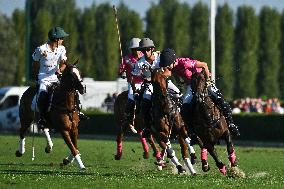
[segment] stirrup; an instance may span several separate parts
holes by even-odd
[[[137,131],[132,124],[129,124],[129,126],[131,130],[134,134],[139,133]]]
[[[45,118],[40,118],[37,123],[37,124],[40,129],[44,129],[46,125],[47,122]]]
[[[91,119],[83,113],[81,112],[79,112],[78,115],[79,115],[79,119],[82,120],[86,120]]]

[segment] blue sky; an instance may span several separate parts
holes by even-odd
[[[261,8],[264,5],[273,7],[282,12],[284,8],[284,0],[216,0],[218,4],[223,4],[224,2],[228,2],[231,7],[236,11],[237,7],[244,4],[253,6],[256,10],[258,12]],[[142,18],[145,16],[145,11],[150,7],[152,2],[156,3],[160,0],[123,0],[125,4],[127,4],[129,8],[134,10],[140,14]],[[26,0],[0,0],[0,12],[10,17],[15,8],[24,9],[25,1]],[[113,5],[118,5],[121,0],[79,0],[75,0],[78,7],[82,9],[91,5],[93,1],[95,1],[97,5],[104,2],[108,2]],[[180,0],[180,2],[186,2],[191,5],[195,4],[196,2],[201,1],[207,3],[211,2],[209,1],[211,0]]]

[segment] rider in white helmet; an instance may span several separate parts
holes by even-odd
[[[132,38],[129,43],[129,46],[130,54],[124,57],[122,63],[121,63],[119,68],[118,75],[122,78],[127,78],[128,86],[128,101],[126,107],[126,113],[125,111],[126,117],[125,124],[130,127],[132,126],[134,116],[134,112],[135,102],[134,93],[137,93],[138,90],[140,90],[142,82],[143,82],[141,78],[136,76],[133,76],[131,73],[133,69],[135,63],[140,59],[143,54],[142,53],[138,48],[139,48],[139,42],[142,41],[138,38]]]

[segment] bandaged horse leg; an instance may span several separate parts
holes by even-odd
[[[188,136],[185,140],[186,144],[187,144],[189,153],[191,157],[191,163],[194,164],[196,163],[197,159],[197,157],[194,149],[192,145],[191,144],[191,140]]]
[[[184,138],[182,138],[184,137],[179,135],[178,138],[181,149],[181,153],[184,160],[185,164],[189,171],[191,175],[196,175],[196,171],[195,171],[191,162],[189,158],[188,157],[188,152],[187,143],[186,143]]]
[[[172,149],[170,141],[169,140],[166,144],[167,148],[166,146],[166,151],[168,156],[173,164],[175,165],[177,169],[179,174],[182,174],[186,172],[186,171],[182,166],[178,160],[178,159],[175,155],[175,151]]]
[[[140,140],[142,144],[143,149],[144,153],[143,151],[143,157],[144,159],[148,159],[149,157],[149,147],[145,138],[142,137],[142,131],[139,131],[140,139]]]
[[[21,139],[19,141],[19,147],[18,151],[21,155],[25,153],[25,138]]]
[[[116,140],[117,144],[117,151],[115,156],[115,160],[120,160],[122,156],[122,141]]]
[[[49,129],[48,128],[44,128],[43,131],[46,137],[47,143],[47,147],[46,145],[45,151],[46,153],[50,153],[51,152],[53,147],[53,143],[50,136],[49,131]]]
[[[210,144],[205,147],[209,150],[208,151],[213,158],[216,164],[216,165],[221,173],[224,175],[226,175],[227,169],[224,163],[222,163],[220,159],[218,157],[215,147],[211,144]]]
[[[231,164],[231,167],[237,166],[236,156],[233,144],[231,134],[230,136],[229,132],[226,132],[225,135],[225,139],[227,146],[227,148],[228,158]]]
[[[202,168],[203,171],[206,172],[210,170],[210,167],[207,161],[208,152],[206,148],[202,147],[204,148],[201,148],[201,154]]]
[[[61,133],[65,142],[70,150],[75,159],[78,166],[80,170],[84,170],[86,169],[82,161],[78,150],[73,143],[70,136],[70,132],[65,130],[66,131],[62,131]]]

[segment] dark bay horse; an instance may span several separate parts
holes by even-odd
[[[207,162],[207,150],[213,158],[220,172],[225,175],[227,171],[227,169],[225,165],[218,157],[216,150],[214,146],[218,143],[220,139],[224,139],[227,145],[228,158],[231,164],[231,167],[235,167],[237,165],[235,152],[233,144],[231,135],[228,129],[228,126],[224,117],[217,106],[216,106],[208,93],[208,88],[210,84],[206,80],[206,78],[203,72],[199,73],[197,72],[192,76],[191,85],[193,93],[193,98],[192,102],[193,103],[193,108],[190,115],[192,122],[191,122],[198,137],[202,140],[203,146],[201,149],[201,153],[202,167],[203,171],[209,171],[209,166]]]
[[[114,114],[117,131],[117,135],[116,139],[117,145],[117,151],[115,156],[115,160],[120,160],[122,156],[122,146],[123,136],[127,129],[128,129],[126,125],[124,123],[126,118],[125,115],[125,111],[128,98],[128,91],[123,91],[125,92],[120,93],[117,98],[114,105]],[[142,116],[139,110],[138,109],[140,108],[136,108],[134,122],[134,126],[140,136],[140,140],[142,144],[144,152],[143,153],[143,157],[146,159],[150,158],[149,157],[149,148],[145,138],[142,137],[143,121]],[[156,145],[154,141],[152,136],[149,136],[151,137],[147,139],[152,148],[154,152],[154,154],[153,154],[157,159],[161,158],[161,154],[159,149]]]
[[[151,131],[155,137],[161,148],[164,149],[168,156],[175,165],[177,169],[179,174],[184,173],[185,170],[179,162],[171,145],[170,140],[171,137],[177,136],[181,149],[181,153],[185,163],[191,174],[195,176],[196,172],[193,167],[188,155],[188,145],[185,140],[188,136],[185,126],[177,107],[173,106],[170,96],[167,89],[167,79],[164,73],[168,68],[161,68],[153,70],[151,81],[153,85],[152,106],[152,113],[153,125]]]
[[[78,165],[79,169],[84,170],[85,167],[81,159],[77,144],[78,132],[79,117],[78,115],[79,107],[77,107],[77,90],[80,94],[84,94],[86,90],[78,68],[76,66],[77,62],[73,64],[68,64],[61,76],[60,82],[54,89],[51,95],[51,102],[49,106],[49,110],[47,114],[47,123],[46,128],[54,128],[60,132],[65,142],[70,149],[71,153],[68,157],[63,160],[63,164],[67,164],[75,159]],[[31,126],[32,122],[38,119],[38,114],[33,111],[31,107],[32,101],[37,91],[37,87],[29,87],[24,93],[21,99],[20,104],[19,113],[21,126],[20,129],[20,139],[19,150],[16,151],[16,156],[20,157],[24,154],[25,150],[25,137],[27,129]]]

